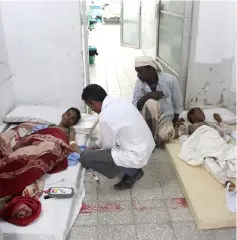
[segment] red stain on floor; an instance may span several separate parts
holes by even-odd
[[[188,205],[185,198],[172,198],[170,202],[171,202],[171,206],[173,209],[182,208],[187,208],[188,206]]]
[[[140,211],[146,211],[154,209],[152,207],[140,206],[138,204],[134,203],[132,204],[134,209]]]
[[[97,204],[99,205],[93,204],[87,204],[83,203],[80,212],[82,214],[88,214],[100,212],[116,212],[120,211],[124,209],[121,204],[112,203],[102,204]],[[171,198],[169,202],[171,206],[172,209],[185,208],[189,207],[188,206],[186,201],[185,198]],[[132,205],[135,210],[143,212],[146,211],[152,210],[153,208],[154,207],[142,206],[137,203],[133,203]]]
[[[123,209],[121,205],[122,204],[116,204],[110,203],[108,204],[102,204],[98,205],[98,212],[114,212],[119,210],[119,211]]]
[[[81,214],[87,214],[99,212],[114,212],[119,211],[123,209],[121,205],[122,204],[107,203],[109,204],[100,204],[96,205],[92,204],[87,204],[83,203],[80,211]]]
[[[97,205],[89,204],[87,204],[83,203],[81,208],[80,213],[84,214],[91,213],[96,213],[97,211]]]

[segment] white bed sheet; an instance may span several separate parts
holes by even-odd
[[[49,199],[45,200],[42,196],[41,198],[42,210],[40,217],[34,222],[28,226],[24,227],[16,226],[0,220],[0,231],[3,235],[5,240],[65,240],[77,217],[81,208],[83,200],[85,196],[84,180],[85,170],[80,163],[75,166],[68,167],[68,169],[62,172],[54,174],[48,174],[46,178],[46,182],[45,189],[48,189],[50,187],[73,187],[75,191],[75,194],[73,198],[65,199]],[[77,134],[76,138],[78,145],[88,145],[90,140],[90,136],[83,134]],[[11,125],[8,129],[9,129],[17,125]]]

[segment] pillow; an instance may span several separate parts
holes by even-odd
[[[13,123],[30,122],[46,124],[58,124],[60,123],[62,114],[68,109],[66,108],[55,107],[49,106],[44,106],[38,105],[30,106],[22,105],[24,106],[19,106],[17,107],[12,111],[4,118],[4,122],[9,123]],[[74,126],[73,126],[76,132],[79,133],[90,134],[98,123],[98,116],[83,113],[82,112],[80,121]]]
[[[225,108],[214,108],[210,109],[202,109],[204,113],[206,118],[206,122],[210,124],[214,124],[217,123],[213,116],[214,112],[215,113],[221,114],[220,115],[223,121],[224,122],[230,125],[235,124],[236,124],[236,115],[232,113],[232,112]],[[189,111],[185,111],[181,114],[180,114],[179,118],[183,118],[185,121],[189,121],[187,119],[187,112]]]

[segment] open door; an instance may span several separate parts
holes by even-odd
[[[136,48],[140,48],[140,38],[141,18],[141,4],[140,0],[122,0],[121,7],[121,45],[123,46]]]

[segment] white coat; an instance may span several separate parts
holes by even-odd
[[[151,132],[147,124],[143,118],[140,112],[135,108],[133,104],[121,99],[109,96],[107,96],[103,102],[101,112],[99,116],[100,136],[100,141],[98,145],[103,149],[112,149],[111,151],[113,159],[116,165],[128,168],[141,168],[146,165],[155,147],[155,143]]]

